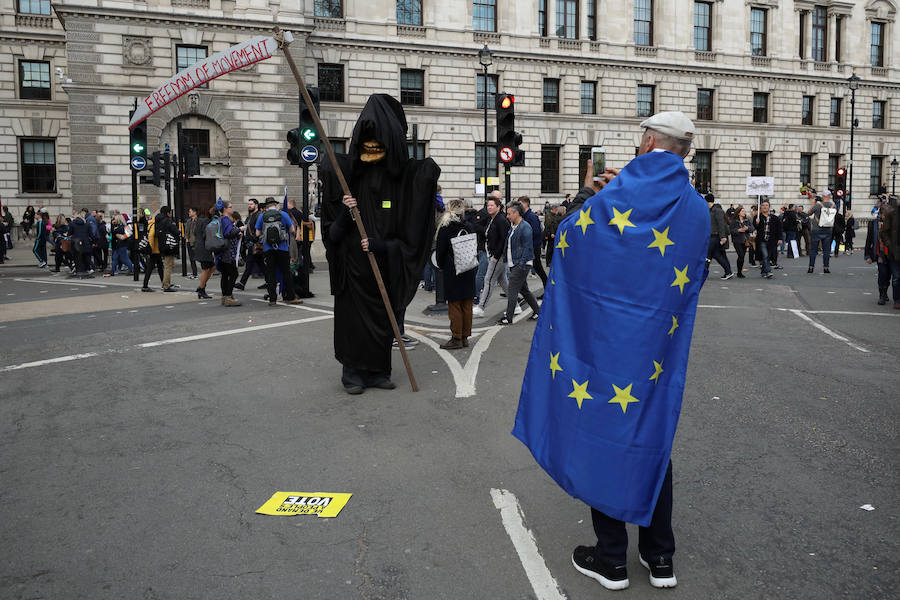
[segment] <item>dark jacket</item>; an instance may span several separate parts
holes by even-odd
[[[476,211],[472,209],[466,211],[464,219],[468,230],[477,234],[478,238],[478,252],[486,252],[485,237],[485,230],[487,225],[491,218],[484,207],[480,210]]]
[[[509,232],[510,226],[503,212],[499,212],[488,224],[486,228],[486,248],[489,257],[503,261],[506,251],[506,239]]]
[[[93,215],[89,214],[84,220],[87,225],[88,226],[91,240],[94,242],[98,241],[100,236],[98,223],[96,219]]]
[[[209,223],[211,219],[204,217],[198,217],[196,220],[193,246],[195,260],[202,262],[213,262],[214,258],[212,254],[206,247],[206,227]]]
[[[81,216],[74,218],[69,226],[69,235],[74,240],[85,240],[89,243],[91,238],[90,229]]]
[[[581,210],[585,201],[594,196],[597,192],[591,187],[584,187],[581,188],[567,207],[566,215],[569,215]]]
[[[473,269],[457,275],[455,271],[451,241],[460,231],[471,233],[465,224],[458,221],[451,221],[438,230],[436,245],[436,253],[437,263],[440,269],[444,284],[444,298],[448,301],[471,300],[475,295],[475,277],[477,269]]]
[[[177,248],[171,252],[167,250],[164,242],[167,234],[171,234],[177,238],[178,236],[178,230],[171,218],[159,212],[155,218],[155,233],[157,240],[157,245],[161,255],[173,255],[177,253]]]
[[[529,208],[523,216],[530,226],[532,231],[532,242],[533,248],[537,250],[542,247],[542,228],[540,220],[536,213]]]
[[[560,224],[564,217],[552,210],[545,214],[544,219],[543,238],[548,241],[555,235],[559,224]]]
[[[720,204],[714,203],[709,210],[710,216],[710,237],[717,239],[727,238],[729,231],[726,223],[724,211]]]
[[[749,234],[754,231],[754,226],[748,216],[741,220],[736,217],[734,217],[731,222],[730,226],[733,243],[736,248],[744,245],[749,238]],[[750,228],[746,231],[742,232],[737,230],[746,226]]]
[[[889,259],[895,261],[900,261],[900,241],[898,241],[898,228],[900,228],[900,216],[897,207],[888,206],[884,208],[884,226],[879,234],[879,239],[887,246]]]
[[[509,238],[509,246],[512,262],[509,266],[525,266],[527,262],[534,262],[534,248],[532,245],[532,231],[528,222],[523,219],[519,225],[510,229]]]
[[[782,215],[782,227],[784,232],[797,232],[799,228],[798,227],[798,219],[796,214],[793,209],[790,209],[785,211]]]

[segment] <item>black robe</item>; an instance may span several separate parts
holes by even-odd
[[[434,213],[436,190],[440,169],[432,159],[416,160],[408,158],[406,120],[401,105],[390,95],[378,94],[370,97],[355,126],[348,154],[336,156],[354,197],[394,311],[398,321],[415,294],[430,250],[435,228]],[[347,368],[390,374],[392,330],[368,257],[362,250],[360,236],[347,208],[342,202],[343,191],[329,162],[323,165],[322,228],[330,274],[331,291],[335,298],[335,323],[334,338],[335,358]],[[359,157],[362,143],[375,138],[385,146],[386,156],[376,164],[362,162]]]

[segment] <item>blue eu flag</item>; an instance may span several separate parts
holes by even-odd
[[[651,152],[634,158],[613,181],[562,222],[556,232],[554,258],[526,370],[513,435],[527,445],[537,461],[566,492],[613,518],[648,526],[666,472],[680,409],[698,296],[705,278],[710,224],[708,206],[691,185],[682,158],[670,152]]]

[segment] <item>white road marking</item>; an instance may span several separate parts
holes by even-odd
[[[449,351],[440,348],[438,344],[425,334],[418,332],[408,325],[406,333],[433,349],[449,367],[454,378],[456,389],[455,397],[461,398],[474,396],[476,391],[476,379],[480,361],[483,354],[487,349],[495,335],[501,330],[502,326],[494,326],[487,330],[477,341],[464,367],[459,362]]]
[[[815,327],[830,336],[849,345],[852,348],[864,353],[869,353],[869,350],[855,344],[845,337],[833,331],[822,324],[814,320],[810,317],[799,310],[791,310],[792,313],[807,321]]]
[[[877,312],[850,311],[834,310],[803,310],[799,309],[777,308],[772,307],[771,310],[776,310],[780,311],[793,312],[797,311],[809,314],[831,314],[857,316],[875,316],[900,318],[900,314],[895,313]]]
[[[297,320],[287,321],[236,329],[213,332],[185,337],[138,344],[136,348],[149,348],[172,344],[188,342],[219,337],[229,335],[301,324],[334,318],[332,314],[326,315]]]
[[[72,361],[97,356],[99,353],[82,353],[38,361],[0,367],[0,373],[5,372],[43,366],[53,364]]]
[[[333,311],[329,310],[321,309],[308,306],[304,305],[293,305],[282,302],[278,302],[278,306],[283,306],[289,308],[304,310],[312,312],[325,313],[323,314],[333,315]],[[268,301],[260,298],[255,298],[254,301],[268,303]]]
[[[75,286],[105,288],[107,286],[103,284],[85,283],[66,281],[56,281],[40,279],[19,278],[15,278],[13,281],[45,284],[64,285]]]
[[[533,534],[525,525],[522,511],[515,495],[506,490],[491,489],[490,492],[495,506],[500,512],[502,522],[515,548],[536,596],[537,600],[565,600],[566,596],[562,592],[546,565],[539,551]]]

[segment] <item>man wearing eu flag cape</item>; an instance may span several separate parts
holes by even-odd
[[[670,455],[681,404],[697,302],[707,272],[706,259],[710,228],[707,203],[692,187],[682,159],[688,154],[695,129],[693,123],[681,112],[663,112],[646,119],[638,156],[617,174],[609,170],[600,180],[613,179],[558,226],[553,264],[524,379],[513,435],[528,446],[538,463],[566,492],[590,505],[597,546],[578,546],[571,558],[576,569],[612,590],[629,586],[626,570],[627,521],[640,525],[639,550],[642,564],[650,570],[650,583],[656,587],[673,587],[672,478]]]

